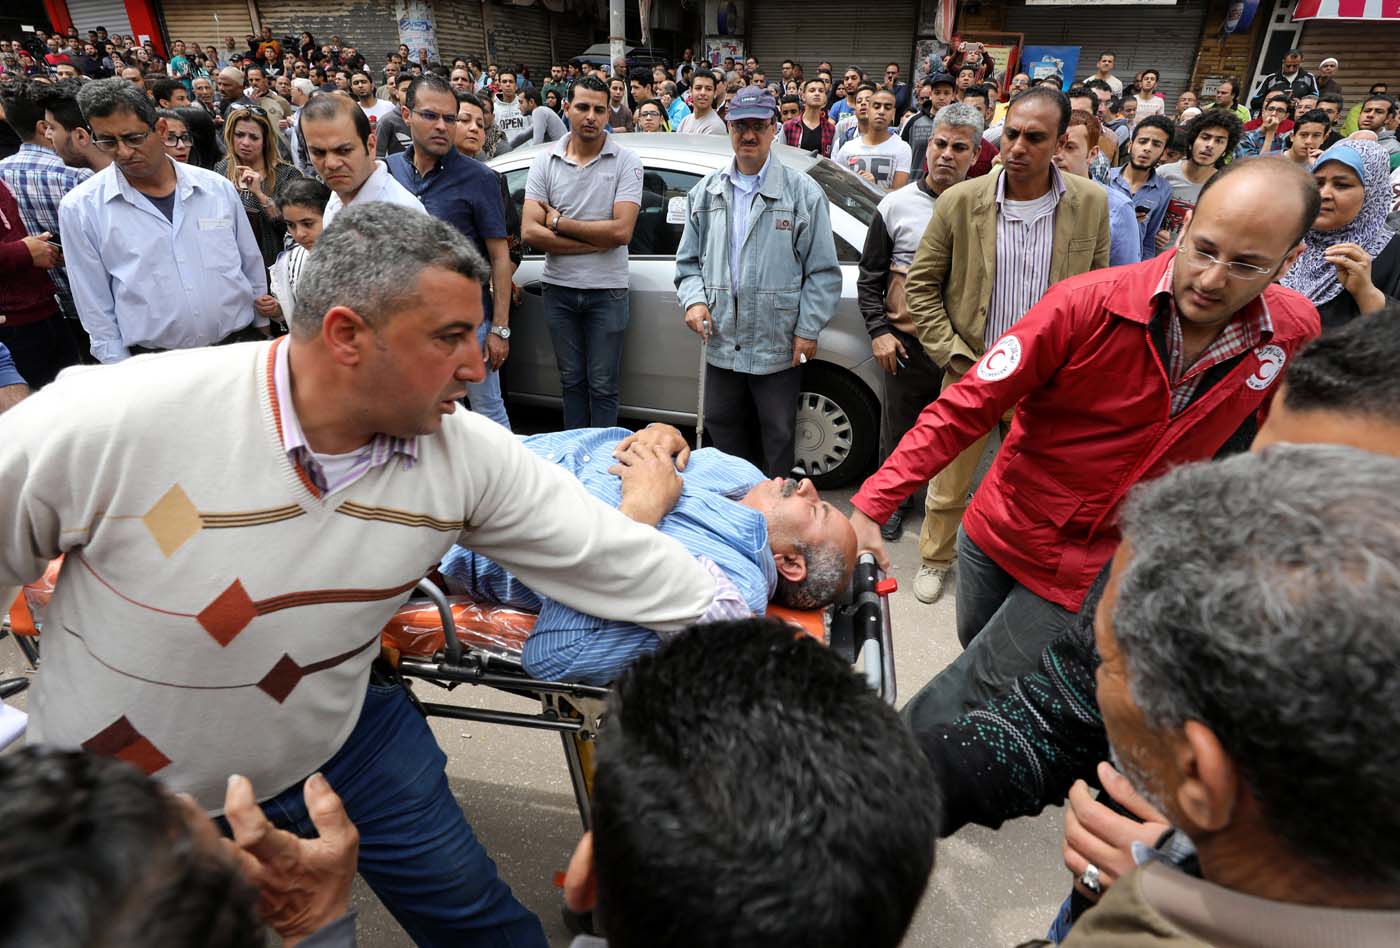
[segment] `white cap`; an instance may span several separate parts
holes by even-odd
[[[1330,63],[1334,66],[1339,66],[1339,63],[1337,59],[1333,57],[1329,57],[1322,59],[1318,66],[1324,66]]]

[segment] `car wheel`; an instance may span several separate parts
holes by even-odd
[[[796,459],[819,489],[837,488],[855,482],[871,468],[878,446],[879,414],[878,403],[858,379],[841,369],[815,362],[804,369],[796,422]]]

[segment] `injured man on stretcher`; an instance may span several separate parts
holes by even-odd
[[[538,456],[572,472],[594,497],[654,526],[686,547],[717,579],[717,601],[729,606],[714,617],[731,619],[764,614],[769,601],[795,609],[819,609],[832,603],[848,583],[857,555],[856,538],[847,518],[822,499],[809,480],[768,479],[751,463],[709,447],[690,453],[684,438],[670,425],[653,425],[636,434],[622,428],[584,429],[522,437],[521,442]],[[628,664],[660,645],[660,634],[641,626],[589,616],[536,594],[494,561],[455,545],[438,566],[449,593],[539,613],[522,655],[523,669],[532,677],[603,685],[612,681]]]

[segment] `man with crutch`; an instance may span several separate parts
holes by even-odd
[[[770,156],[776,112],[776,101],[768,91],[749,86],[730,101],[726,119],[735,157],[727,167],[707,175],[687,194],[685,227],[677,254],[676,292],[688,326],[706,341],[702,414],[715,448],[745,458],[770,476],[788,476],[794,464],[796,405],[801,383],[801,365],[815,356],[818,334],[833,317],[842,282],[830,227],[827,199],[814,180],[789,170]]]

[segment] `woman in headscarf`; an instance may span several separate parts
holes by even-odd
[[[1321,211],[1304,239],[1306,248],[1281,283],[1305,295],[1318,308],[1324,330],[1376,312],[1400,298],[1400,241],[1385,223],[1391,200],[1388,154],[1378,142],[1348,138],[1336,144],[1320,155],[1312,171],[1322,194]]]

